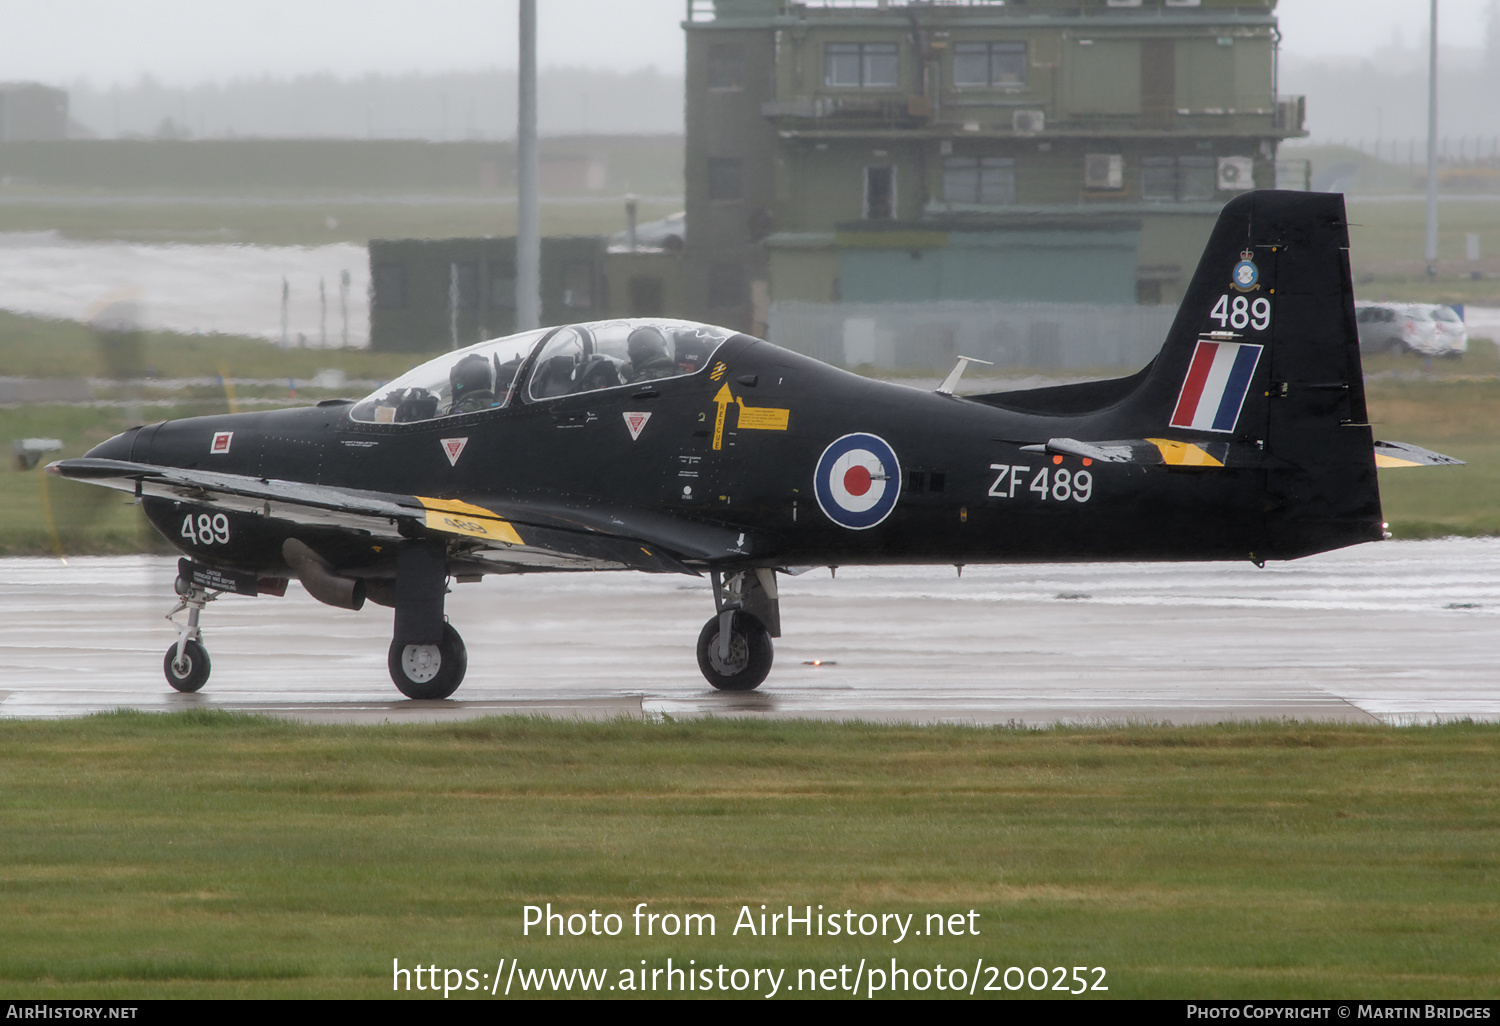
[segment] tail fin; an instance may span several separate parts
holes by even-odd
[[[1342,195],[1261,190],[1238,197],[1224,207],[1164,346],[1141,389],[1118,410],[1140,433],[1190,441],[1228,442],[1235,450],[1253,446],[1264,454],[1265,557],[1287,558],[1383,537],[1373,442],[1366,409],[1348,256],[1348,232]]]
[[[1348,258],[1348,233],[1341,195],[1258,190],[1231,200],[1223,209],[1163,347],[1151,365],[1132,378],[979,398],[996,405],[1065,417],[1072,437],[1055,440],[1065,449],[1113,439],[1117,461],[1189,464],[1173,452],[1195,454],[1190,465],[1265,475],[1255,491],[1261,506],[1254,558],[1289,558],[1383,537],[1372,434],[1367,419]]]

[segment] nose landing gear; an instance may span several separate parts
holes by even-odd
[[[179,636],[176,644],[167,650],[164,659],[164,674],[169,685],[179,692],[190,693],[198,691],[208,680],[211,670],[211,662],[201,639],[199,624],[201,613],[207,603],[217,598],[220,592],[212,592],[192,581],[190,577],[179,575],[173,586],[179,596],[179,602],[166,618],[178,628]],[[184,610],[188,612],[187,623],[177,623],[175,616]]]

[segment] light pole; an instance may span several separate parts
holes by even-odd
[[[519,26],[520,30],[518,136],[517,147],[518,169],[517,175],[518,191],[516,306],[517,312],[516,331],[538,328],[541,320],[540,271],[541,256],[538,199],[536,20],[536,0],[519,0]]]
[[[1438,240],[1437,186],[1438,90],[1438,0],[1430,0],[1428,129],[1425,256],[1428,276],[1435,277],[1437,272]]]

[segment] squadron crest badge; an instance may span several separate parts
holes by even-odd
[[[1247,249],[1240,254],[1241,259],[1234,267],[1232,274],[1232,287],[1241,293],[1257,290],[1259,275],[1258,267],[1253,261],[1253,254],[1251,250]]]

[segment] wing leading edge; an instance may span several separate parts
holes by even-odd
[[[98,458],[81,458],[55,462],[46,469],[57,475],[147,496],[199,504],[299,525],[336,528],[392,540],[408,537],[414,527],[464,542],[467,555],[502,570],[632,569],[648,572],[700,575],[689,562],[703,563],[745,553],[744,535],[730,530],[630,508],[572,508],[564,504],[532,504],[474,497],[474,501],[399,494]]]

